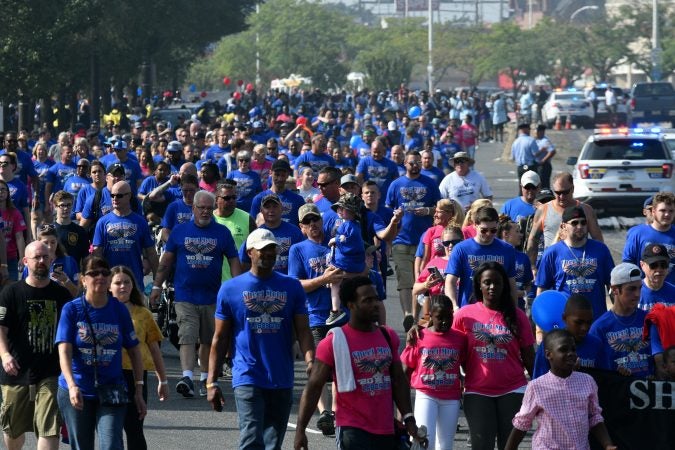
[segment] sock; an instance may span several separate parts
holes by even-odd
[[[189,370],[184,370],[183,373],[183,377],[189,377],[191,380],[193,376],[193,371]]]

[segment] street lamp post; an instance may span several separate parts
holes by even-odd
[[[433,25],[432,4],[432,0],[428,0],[428,64],[427,68],[428,78],[428,92],[431,97],[433,90]]]
[[[652,70],[651,77],[653,81],[659,81],[661,78],[661,65],[662,51],[659,40],[658,19],[658,15],[657,0],[653,0],[652,7],[652,48],[651,52]]]
[[[586,10],[597,10],[600,8],[596,5],[588,5],[580,8],[576,10],[570,15],[570,20],[569,18],[570,23],[573,22],[574,18],[580,13]]]

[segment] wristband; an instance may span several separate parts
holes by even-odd
[[[139,380],[134,383],[137,385],[142,385],[140,386],[144,385],[144,381],[143,380]]]
[[[151,290],[160,290],[163,289],[159,286],[155,286],[153,285]]]
[[[168,380],[163,380],[165,381],[160,381],[159,384],[162,385],[168,385]]]
[[[219,388],[219,384],[216,382],[212,382],[214,383],[207,383],[206,386],[207,389],[215,388]]]
[[[415,420],[414,415],[411,411],[410,413],[405,414],[402,419],[403,422],[405,423],[408,419],[412,419]]]

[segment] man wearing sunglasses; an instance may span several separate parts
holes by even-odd
[[[656,303],[661,303],[667,306],[671,306],[675,305],[675,286],[665,280],[668,273],[670,264],[670,259],[666,246],[659,244],[648,244],[643,251],[640,263],[640,266],[644,274],[639,304],[639,308],[647,311],[651,310]]]
[[[499,218],[497,211],[491,207],[482,207],[477,210],[474,218],[474,222],[477,233],[475,237],[458,243],[453,248],[445,270],[446,275],[445,292],[453,302],[456,308],[465,306],[469,303],[473,293],[472,279],[474,270],[484,262],[493,261],[500,263],[504,268],[509,278],[510,290],[514,303],[517,304],[516,273],[516,251],[512,245],[496,238]]]
[[[560,291],[568,295],[577,294],[585,296],[592,303],[594,320],[598,318],[607,311],[606,302],[606,294],[610,284],[610,276],[614,263],[609,249],[604,243],[588,238],[588,222],[584,209],[580,206],[573,206],[568,208],[563,212],[560,232],[564,239],[545,249],[540,262],[535,281],[537,288],[537,295],[549,289]]]
[[[500,212],[509,216],[514,222],[518,222],[522,219],[534,215],[536,211],[535,200],[540,191],[541,181],[540,176],[534,171],[531,170],[524,173],[520,181],[521,191],[521,195],[505,202]]]

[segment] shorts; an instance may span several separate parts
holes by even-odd
[[[58,377],[48,377],[38,382],[36,386],[36,393],[34,401],[29,400],[30,387],[23,385],[1,385],[3,402],[0,411],[0,422],[2,429],[10,438],[15,439],[27,432],[34,432],[37,437],[55,437],[59,435],[61,423],[56,394],[58,385]]]
[[[177,318],[179,345],[193,345],[199,342],[210,346],[215,329],[215,316],[216,304],[204,305],[197,305],[186,302],[176,301],[175,307]]]
[[[328,331],[332,328],[332,326],[324,325],[317,325],[319,326],[309,327],[313,338],[315,348],[317,347],[320,341],[324,339],[327,335]]]
[[[397,290],[412,289],[414,282],[414,278],[413,274],[416,246],[410,245],[397,244],[392,246],[392,258],[395,269],[397,281]]]

